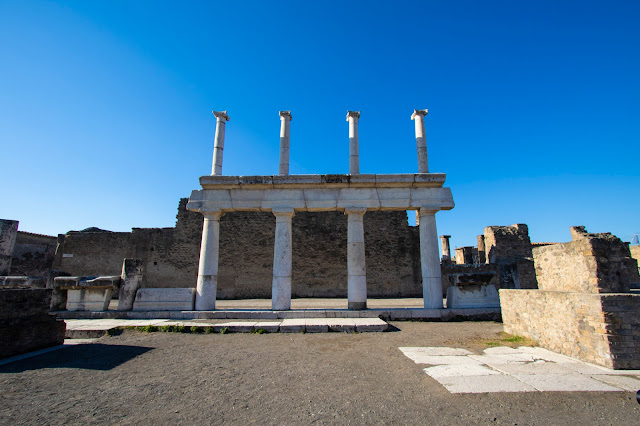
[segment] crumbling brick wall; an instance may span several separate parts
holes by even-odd
[[[491,226],[485,227],[484,232],[487,262],[498,266],[500,288],[525,289],[536,289],[537,285],[532,256],[532,248],[527,225],[523,224],[517,224],[510,226]]]
[[[203,218],[199,213],[186,211],[187,198],[180,200],[175,228],[134,228],[131,233],[109,232],[70,232],[64,238],[63,253],[58,268],[72,275],[119,275],[124,257],[143,259],[144,265],[143,287],[194,287],[196,282]],[[271,298],[275,220],[273,214],[264,212],[234,212],[224,214],[220,221],[220,247],[218,289],[218,298]],[[293,217],[292,228],[293,259],[292,296],[297,297],[347,297],[346,234],[347,217],[342,212],[299,212]],[[420,269],[418,228],[408,225],[406,212],[367,212],[364,221],[368,292],[370,297],[420,297],[422,293]]]

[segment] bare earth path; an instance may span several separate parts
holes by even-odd
[[[403,346],[448,346],[480,351],[486,348],[477,339],[495,337],[502,329],[501,324],[484,322],[446,323],[394,322],[399,331],[382,333],[264,334],[195,335],[174,333],[148,333],[126,332],[120,336],[102,338],[93,344],[70,347],[0,367],[0,424],[85,423],[148,424],[307,424],[311,423],[402,424],[640,424],[640,406],[631,392],[554,392],[471,394],[450,394],[397,348]]]

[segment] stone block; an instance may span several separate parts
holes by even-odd
[[[138,290],[135,299],[133,309],[135,311],[191,311],[194,309],[195,295],[195,288],[143,288]]]
[[[316,319],[305,319],[305,329],[307,333],[328,332],[329,328],[328,322],[326,318],[320,318]]]
[[[497,289],[494,285],[467,285],[463,286],[452,286],[447,289],[447,308],[500,308],[500,301]]]
[[[79,287],[75,288],[67,289],[67,298],[66,309],[69,311],[104,311],[108,310],[112,294],[112,288],[90,287]]]
[[[283,333],[293,333],[302,332],[306,330],[306,320],[299,318],[293,318],[289,319],[284,319],[280,324],[279,330]]]

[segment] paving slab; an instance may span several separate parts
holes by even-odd
[[[438,379],[443,377],[470,376],[481,376],[496,375],[503,374],[486,366],[480,365],[458,364],[452,365],[440,365],[424,368],[425,373],[434,378]]]
[[[354,318],[353,320],[356,326],[356,332],[380,332],[388,330],[388,323],[378,318],[372,318],[368,317],[366,318]]]
[[[328,323],[327,318],[313,318],[311,319],[305,319],[305,329],[307,333],[327,332],[329,331],[329,327]]]
[[[437,380],[451,393],[482,393],[505,392],[535,392],[537,389],[532,386],[521,381],[510,375],[499,374],[497,375],[473,376],[442,377]]]
[[[331,331],[340,332],[356,332],[356,324],[353,318],[328,318],[328,324]]]
[[[609,385],[628,391],[635,392],[640,390],[640,379],[626,376],[616,375],[593,375],[589,377],[602,382]]]
[[[243,333],[251,332],[254,328],[257,322],[252,321],[250,322],[227,322],[216,324],[214,326],[214,331],[220,332],[224,328],[226,327],[228,332]]]
[[[441,356],[445,356],[449,355],[453,356],[458,355],[474,355],[474,353],[468,350],[460,348],[442,347],[400,347],[399,349],[404,353],[411,352],[420,353],[426,355]]]
[[[482,365],[482,363],[474,359],[469,356],[436,356],[423,354],[421,353],[411,352],[406,354],[408,357],[418,364],[443,365]]]
[[[570,375],[547,374],[539,375],[529,375],[517,374],[512,376],[540,391],[562,391],[566,392],[575,391],[620,391],[621,389],[612,386],[586,376],[578,374]]]

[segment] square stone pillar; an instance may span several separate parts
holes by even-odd
[[[440,262],[438,248],[438,239],[435,215],[436,211],[421,209],[419,211],[420,254],[422,276],[424,307],[427,309],[443,309],[443,297]]]
[[[292,217],[295,215],[293,209],[274,209],[273,212],[276,218],[276,223],[274,247],[273,277],[272,280],[272,310],[289,310],[291,306],[292,260]]]
[[[348,294],[348,309],[353,310],[363,310],[367,308],[366,266],[365,255],[363,217],[366,212],[366,208],[359,209],[346,209],[345,212],[348,217],[347,240]]]
[[[10,275],[11,264],[18,228],[18,221],[0,219],[0,275],[5,276]]]
[[[218,271],[220,222],[221,212],[208,212],[204,214],[204,222],[202,236],[197,283],[195,307],[196,310],[214,310],[216,299]]]

